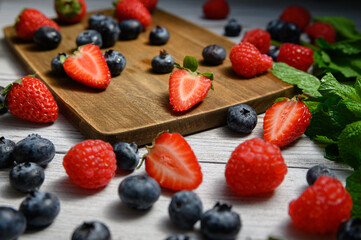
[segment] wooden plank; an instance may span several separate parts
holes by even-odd
[[[228,57],[221,66],[211,67],[201,64],[199,71],[204,72],[211,72],[215,74],[214,88],[202,102],[190,110],[183,113],[174,112],[169,104],[168,87],[169,74],[152,74],[150,62],[152,58],[159,53],[160,48],[164,48],[174,57],[177,62],[182,62],[185,55],[191,55],[202,61],[201,49],[210,44],[218,44],[223,46],[228,54],[235,43],[208,30],[161,10],[156,10],[153,14],[153,23],[137,40],[129,41],[118,41],[112,49],[122,52],[127,60],[127,66],[120,76],[113,78],[109,87],[104,91],[96,90],[80,84],[66,77],[56,77],[51,72],[50,61],[59,52],[71,53],[76,47],[75,40],[78,34],[87,28],[87,18],[81,23],[74,25],[60,26],[63,39],[58,48],[50,51],[41,51],[32,43],[26,43],[19,40],[11,27],[4,28],[5,37],[10,45],[29,68],[36,73],[45,82],[56,98],[63,114],[88,138],[98,138],[109,142],[124,141],[134,141],[138,144],[149,143],[159,131],[167,130],[184,134],[188,134],[215,127],[225,123],[225,113],[228,107],[240,103],[247,103],[254,107],[258,113],[264,112],[278,96],[293,96],[293,87],[280,81],[269,72],[254,78],[245,79],[238,76],[234,73]],[[164,25],[169,31],[171,36],[169,42],[163,46],[153,46],[148,43],[149,31],[157,25]],[[110,15],[110,10],[103,13]]]

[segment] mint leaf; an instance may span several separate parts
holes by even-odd
[[[355,101],[351,99],[345,99],[347,100],[342,100],[341,99],[340,104],[343,104],[348,111],[352,113],[357,120],[361,120],[361,103]]]
[[[341,133],[339,137],[338,145],[341,158],[349,165],[355,169],[359,169],[361,165],[361,121],[357,121],[347,125],[343,131]]]
[[[194,72],[196,71],[198,67],[198,63],[196,59],[194,57],[190,56],[186,56],[183,61],[183,67],[186,68],[190,69],[193,73]]]
[[[327,51],[328,50],[337,51],[339,55],[340,54],[349,54],[347,55],[357,54],[361,53],[361,38],[359,39],[352,40],[348,40],[337,42],[333,44],[328,43],[325,39],[321,38],[317,38],[315,42],[320,48]]]
[[[324,16],[326,17],[319,17],[313,18],[314,22],[322,22],[327,23],[331,25],[335,28],[338,37],[342,39],[354,39],[361,38],[361,33],[357,31],[355,25],[353,21],[344,17],[330,16],[331,17]]]
[[[295,85],[301,89],[303,90],[303,92],[309,93],[313,95],[314,96],[321,96],[321,94],[316,90],[319,88],[320,84],[318,78],[312,75],[305,72],[292,67],[284,63],[280,62],[276,63],[274,63],[273,66],[272,73],[277,77],[283,81],[290,84]]]
[[[361,171],[357,170],[352,173],[346,180],[346,189],[349,193],[351,195],[353,204],[351,213],[353,218],[360,217],[361,217]]]
[[[335,161],[342,161],[342,160],[339,154],[338,145],[336,144],[331,144],[327,146],[326,145],[325,150],[324,157],[330,160]]]

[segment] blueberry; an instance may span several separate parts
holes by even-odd
[[[272,57],[273,61],[277,62],[275,61],[277,61],[277,57],[279,53],[279,48],[275,47],[274,47],[270,49],[267,53],[268,56]]]
[[[51,64],[51,68],[53,73],[57,75],[66,75],[66,73],[63,67],[63,62],[68,56],[68,54],[64,53],[60,53],[52,59]]]
[[[111,235],[110,231],[107,226],[103,223],[99,221],[88,221],[90,222],[85,222],[78,226],[74,231],[72,235],[72,240],[107,240],[111,239]]]
[[[4,97],[1,93],[1,89],[2,90],[5,88],[1,86],[0,87],[0,115],[1,115],[7,112],[8,110],[8,109],[5,105],[5,95]]]
[[[41,186],[44,181],[45,176],[44,169],[39,165],[35,163],[31,162],[27,162],[25,163],[21,163],[13,167],[10,172],[9,177],[10,183],[13,188],[23,193],[29,193],[36,190],[37,189]]]
[[[104,53],[104,56],[112,77],[119,75],[124,69],[126,65],[126,59],[124,55],[117,51],[113,50],[109,50]]]
[[[120,33],[119,37],[123,40],[129,40],[136,39],[143,29],[141,24],[138,20],[132,19],[128,19],[130,20],[124,20],[120,22],[119,23]]]
[[[158,73],[169,73],[173,70],[175,61],[173,57],[166,52],[165,50],[161,50],[159,55],[158,55],[153,58],[151,63],[153,72]]]
[[[17,163],[28,162],[34,162],[42,166],[46,165],[54,158],[55,154],[55,146],[50,140],[43,138],[37,134],[30,134],[29,136],[22,140],[16,143],[15,149],[13,155],[14,155],[14,159]]]
[[[97,31],[92,29],[90,29],[82,32],[77,36],[76,41],[77,46],[80,46],[85,45],[91,43],[100,47],[102,47],[102,38],[101,34]]]
[[[94,26],[90,26],[90,28],[95,30],[99,32],[101,34],[103,43],[102,47],[105,48],[109,47],[114,46],[119,37],[120,31],[119,27],[117,23],[112,17],[108,16],[107,16]]]
[[[240,216],[235,212],[231,210],[231,206],[224,204],[217,203],[213,208],[207,211],[202,215],[201,220],[201,231],[202,235],[208,239],[213,240],[231,240],[235,239],[237,235],[241,228],[241,223]]]
[[[15,142],[12,141],[3,137],[0,137],[0,168],[4,168],[9,167],[13,165],[13,153],[16,145]]]
[[[238,104],[228,108],[227,113],[227,124],[229,128],[236,132],[246,134],[251,132],[255,127],[257,123],[257,114],[255,110],[253,108],[246,104]]]
[[[15,240],[25,231],[26,227],[26,220],[23,214],[17,210],[10,207],[2,206],[0,206],[0,240]]]
[[[218,45],[208,45],[203,49],[202,54],[205,63],[211,65],[218,65],[222,63],[226,57],[226,52],[224,48],[222,46]]]
[[[52,27],[46,26],[39,28],[34,32],[33,39],[36,44],[40,47],[47,50],[53,49],[57,47],[60,43],[62,39],[60,32],[56,29]]]
[[[280,41],[280,36],[281,30],[286,23],[283,20],[279,19],[275,19],[271,21],[270,21],[267,26],[266,29],[269,33],[270,34],[272,39],[278,41]]]
[[[226,24],[224,28],[225,30],[225,36],[239,36],[240,33],[242,29],[241,25],[234,19],[230,19],[227,24]]]
[[[114,152],[116,156],[117,164],[118,168],[122,169],[123,170],[134,170],[137,166],[139,162],[138,151],[138,147],[134,142],[129,144],[130,143],[122,142],[117,142],[113,147]]]
[[[169,39],[170,36],[169,33],[165,27],[161,26],[157,25],[159,26],[157,26],[151,30],[149,37],[150,44],[155,45],[162,45],[166,43]]]
[[[168,210],[169,215],[172,222],[177,226],[184,229],[192,229],[195,223],[201,218],[203,207],[202,203],[198,195],[191,191],[179,191],[173,195],[172,199],[169,205]]]
[[[309,185],[313,185],[316,180],[321,176],[329,176],[334,178],[336,177],[332,170],[327,167],[323,165],[315,165],[308,170],[306,174],[306,179]]]
[[[338,228],[337,235],[337,240],[361,240],[361,218],[355,218],[344,221],[343,224],[342,222]]]
[[[89,28],[92,29],[96,29],[100,28],[101,23],[104,19],[105,21],[106,16],[104,14],[100,13],[96,13],[96,14],[91,15],[88,20]]]
[[[166,238],[165,240],[196,240],[196,239],[190,236],[182,234],[175,234],[177,235],[172,235]]]
[[[23,200],[19,208],[19,209],[24,215],[27,221],[27,228],[41,228],[49,226],[52,223],[59,213],[60,209],[60,202],[58,198],[54,194],[45,192],[34,191],[28,196]]]
[[[152,206],[154,202],[158,200],[161,192],[161,189],[159,185],[153,178],[143,175],[134,175],[125,178],[120,184],[118,190],[119,195],[122,202],[130,207],[140,210],[144,210],[148,209]]]
[[[301,31],[300,30],[294,23],[285,23],[281,29],[279,37],[279,41],[284,42],[288,42],[296,44],[298,44],[300,40]]]

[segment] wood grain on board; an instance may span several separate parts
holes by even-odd
[[[74,81],[67,77],[60,77],[52,75],[50,64],[52,58],[61,52],[71,53],[76,47],[75,40],[78,34],[88,27],[87,18],[77,25],[61,25],[62,42],[56,49],[44,51],[37,48],[34,43],[26,43],[17,38],[11,26],[4,28],[5,37],[12,48],[29,69],[45,82],[55,97],[63,114],[76,126],[85,137],[101,139],[114,143],[118,141],[133,142],[140,144],[150,143],[153,138],[161,131],[167,130],[184,134],[188,134],[215,127],[225,124],[226,111],[230,106],[240,103],[246,103],[254,107],[258,113],[264,112],[273,102],[278,97],[284,96],[291,97],[294,92],[292,86],[282,82],[269,72],[253,78],[243,78],[235,74],[227,57],[223,64],[216,66],[206,66],[202,61],[202,51],[205,46],[212,44],[218,44],[224,47],[229,55],[230,50],[235,43],[202,27],[198,26],[164,11],[158,9],[152,13],[152,24],[136,40],[126,41],[119,41],[111,48],[124,54],[128,63],[121,75],[113,78],[108,88],[103,91],[90,88]],[[215,77],[214,82],[214,91],[210,91],[205,99],[188,111],[181,113],[174,112],[169,102],[168,87],[169,74],[154,74],[151,69],[151,59],[159,54],[160,49],[164,49],[174,57],[177,62],[182,63],[184,57],[188,55],[196,57],[200,63],[199,72],[213,72]],[[157,25],[161,25],[167,28],[170,34],[170,38],[167,44],[162,46],[153,46],[148,43],[149,32]],[[110,15],[112,11],[106,10],[103,14]]]

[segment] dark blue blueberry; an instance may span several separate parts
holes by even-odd
[[[173,70],[175,61],[173,57],[166,52],[165,50],[161,50],[159,55],[158,55],[153,58],[151,63],[153,72],[158,73],[169,73]]]
[[[286,23],[283,20],[279,19],[275,19],[271,21],[270,21],[267,26],[266,29],[269,33],[270,34],[272,39],[278,41],[280,41],[280,36],[281,30]]]
[[[118,168],[122,169],[123,170],[134,170],[137,166],[139,162],[138,150],[138,146],[134,143],[118,142],[113,147],[114,152],[116,156],[117,164]]]
[[[107,240],[111,239],[111,235],[110,231],[107,226],[103,223],[99,221],[88,221],[90,222],[85,222],[78,226],[74,231],[72,235],[72,240]]]
[[[33,39],[36,44],[43,49],[48,49],[46,50],[57,48],[60,43],[62,39],[62,37],[59,31],[54,28],[48,26],[44,26],[36,30],[33,36]]]
[[[4,113],[8,112],[8,108],[6,107],[4,101],[5,103],[5,95],[4,97],[1,93],[1,89],[2,90],[5,88],[1,86],[0,87],[0,115],[4,114]]]
[[[300,30],[294,23],[285,23],[280,31],[279,40],[280,41],[284,43],[288,42],[296,44],[298,44],[300,40],[301,31]]]
[[[27,221],[27,228],[41,228],[49,226],[56,218],[60,211],[60,201],[55,195],[51,193],[35,191],[33,192],[23,200],[19,208],[19,209],[24,215]]]
[[[138,20],[132,19],[128,19],[130,20],[124,20],[120,22],[119,21],[120,35],[120,39],[125,40],[129,40],[136,39],[143,29],[141,24]]]
[[[14,157],[14,161],[18,163],[27,162],[34,162],[42,166],[46,165],[54,158],[55,154],[55,146],[50,140],[43,138],[37,134],[30,134],[29,136],[22,140],[16,143],[15,149],[13,153]]]
[[[90,28],[97,31],[101,34],[103,43],[102,47],[105,48],[109,47],[114,46],[119,37],[120,31],[119,27],[117,23],[112,17],[108,16],[103,19],[97,24]]]
[[[10,172],[9,177],[10,183],[13,188],[23,193],[29,193],[36,190],[43,184],[45,177],[44,169],[39,165],[35,163],[31,162],[27,162],[25,163],[21,163],[13,167]]]
[[[1,137],[0,140],[0,168],[4,168],[9,167],[13,165],[13,153],[16,145],[15,142],[12,141],[3,137]]]
[[[101,34],[97,31],[92,29],[89,29],[82,32],[77,36],[76,41],[77,46],[80,46],[85,45],[91,43],[100,47],[102,47],[102,38]]]
[[[157,26],[151,30],[149,37],[150,44],[155,45],[162,45],[166,43],[169,39],[170,36],[169,33],[165,27],[161,26]]]
[[[234,19],[230,19],[227,24],[226,24],[224,28],[225,30],[225,36],[239,36],[242,29],[241,25]]]
[[[277,61],[277,57],[279,53],[279,48],[275,47],[274,47],[270,49],[267,53],[268,56],[272,57],[273,61],[277,62],[275,61]]]
[[[120,198],[123,203],[130,207],[140,210],[144,210],[148,209],[152,206],[154,202],[158,200],[161,192],[161,189],[158,183],[152,178],[145,175],[134,175],[125,178],[120,184],[118,189],[118,193]]]
[[[361,240],[361,218],[355,218],[344,221],[343,224],[342,222],[338,228],[337,235],[337,240]]]
[[[218,65],[222,63],[226,57],[226,52],[224,48],[222,46],[218,45],[210,45],[208,46],[207,46],[203,49],[202,54],[205,63],[211,65]]]
[[[168,212],[171,220],[175,225],[183,229],[192,229],[194,225],[201,217],[203,209],[202,203],[198,195],[191,191],[179,191],[173,195],[173,196],[168,208]]]
[[[165,240],[196,240],[195,238],[187,235],[181,234],[175,234],[177,235],[172,235],[166,238]]]
[[[329,176],[334,178],[336,177],[332,170],[327,167],[323,165],[315,165],[308,170],[306,174],[306,179],[309,185],[313,185],[316,180],[321,176]]]
[[[126,59],[124,55],[117,51],[113,50],[109,50],[104,53],[104,56],[112,77],[115,76],[119,75],[124,69],[126,65]]]
[[[231,210],[231,206],[224,204],[217,203],[213,208],[207,211],[202,215],[201,220],[201,231],[203,236],[208,239],[213,240],[231,240],[235,239],[237,235],[241,228],[241,223],[240,216],[235,212]]]
[[[60,53],[52,59],[51,64],[51,68],[53,73],[57,75],[66,75],[66,73],[63,67],[63,62],[68,56],[68,54],[64,53]]]
[[[14,209],[10,207],[2,206],[0,208],[0,240],[15,240],[25,231],[26,227],[26,220],[23,214],[17,210]]]
[[[100,27],[101,25],[101,23],[104,19],[105,21],[106,16],[104,14],[100,13],[96,13],[96,14],[91,15],[88,20],[89,28],[92,29],[96,29]]]
[[[227,124],[229,128],[236,132],[246,134],[251,132],[255,127],[257,123],[257,114],[255,110],[253,108],[246,104],[238,104],[228,108],[227,115]]]

